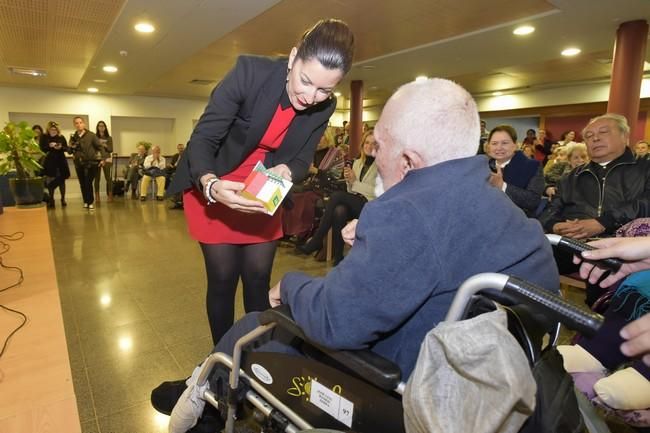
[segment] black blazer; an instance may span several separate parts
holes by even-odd
[[[267,129],[277,109],[285,88],[288,63],[287,59],[273,59],[247,55],[239,57],[235,66],[214,89],[209,102],[194,130],[169,188],[168,194],[178,193],[194,185],[200,188],[199,178],[208,173],[221,176],[234,170],[256,148]],[[276,151],[267,153],[264,163],[267,168],[283,163],[292,171],[293,182],[300,182],[306,175],[318,143],[336,106],[336,98],[332,98],[306,110],[297,112],[280,147]]]

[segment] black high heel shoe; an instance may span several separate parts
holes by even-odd
[[[306,255],[310,255],[320,250],[323,246],[322,242],[323,241],[319,242],[312,238],[303,245],[297,245],[295,250],[297,254],[301,255],[302,254]]]

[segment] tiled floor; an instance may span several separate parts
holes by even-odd
[[[162,381],[187,376],[198,362],[208,354],[212,346],[205,311],[205,280],[202,257],[197,243],[191,240],[187,234],[182,211],[167,209],[168,202],[143,202],[121,198],[111,203],[102,202],[92,213],[82,208],[80,199],[70,197],[68,207],[49,211],[54,253],[75,390],[83,433],[151,433],[166,432],[167,418],[156,413],[149,404],[149,391]],[[312,259],[293,255],[289,249],[281,246],[275,261],[272,282],[276,281],[287,271],[300,270],[321,276],[329,267]],[[239,295],[236,309],[238,318],[244,312]]]
[[[59,205],[49,212],[56,266],[77,403],[84,433],[161,433],[167,431],[167,417],[157,414],[149,404],[150,390],[162,381],[187,376],[198,362],[204,358],[212,346],[204,306],[205,279],[199,246],[187,235],[182,211],[167,209],[168,202],[143,202],[121,198],[112,203],[102,203],[91,213],[82,208],[80,199],[73,196],[64,210]],[[328,266],[313,259],[293,255],[289,249],[280,247],[275,261],[272,284],[288,271],[301,270],[317,276],[327,272]],[[241,297],[237,297],[236,312],[238,318],[243,312]],[[628,432],[622,426],[612,426],[612,432]],[[569,297],[578,301],[582,295],[578,292],[571,292]]]

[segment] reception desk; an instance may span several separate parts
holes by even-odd
[[[0,303],[27,314],[28,322],[11,340],[0,362],[0,433],[27,433],[38,432],[77,433],[81,431],[73,385],[64,329],[46,209],[42,207],[34,209],[5,208],[0,218],[0,234],[6,235],[19,231],[25,232],[24,239],[17,241],[9,241],[10,250],[1,256],[4,264],[8,266],[18,266],[23,269],[25,280],[21,285],[0,293]],[[23,320],[18,315],[0,309],[0,346],[6,337]],[[5,269],[0,269],[0,289],[17,281],[18,273]]]

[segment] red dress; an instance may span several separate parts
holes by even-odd
[[[282,225],[282,208],[279,208],[273,216],[258,213],[250,214],[237,211],[219,203],[208,206],[203,194],[195,188],[185,190],[183,197],[184,210],[190,234],[197,241],[208,244],[250,244],[266,242],[278,239],[283,236]],[[220,178],[226,180],[243,182],[250,173],[258,161],[264,162],[266,153],[279,148],[295,115],[295,111],[290,104],[284,109],[280,103],[267,129],[258,146],[236,169]]]

